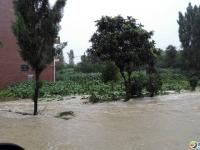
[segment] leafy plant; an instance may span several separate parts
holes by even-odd
[[[151,97],[152,97],[157,94],[158,94],[158,93],[160,90],[162,86],[162,82],[159,75],[155,73],[154,74],[150,74],[149,76],[149,80],[148,80],[146,88],[148,92],[149,92]]]
[[[198,83],[198,79],[199,80],[197,76],[193,76],[189,78],[189,82],[191,87],[192,92],[193,90],[194,92]]]
[[[54,100],[62,100],[62,97],[72,95],[90,95],[89,101],[93,103],[100,102],[113,101],[125,98],[124,85],[120,83],[124,81],[121,78],[119,82],[116,82],[115,86],[112,89],[109,83],[104,83],[101,76],[101,73],[84,73],[76,72],[72,69],[65,69],[66,70],[62,70],[62,75],[64,80],[55,82],[42,82],[42,87],[40,91],[40,96],[41,100],[45,100],[45,99],[49,101]],[[186,90],[190,89],[189,83],[186,77],[180,73],[172,70],[160,70],[160,79],[157,78],[157,76],[152,76],[152,82],[156,84],[152,87],[148,87],[150,83],[148,75],[143,71],[134,72],[131,77],[134,83],[131,88],[134,95],[136,96],[140,96],[140,94],[146,94],[146,89],[150,94],[150,92],[161,93],[165,93],[165,91],[173,90],[179,92],[182,90]],[[6,89],[0,92],[0,98],[5,99],[10,97],[23,98],[32,98],[32,94],[34,90],[33,85],[34,83],[30,81],[25,82],[12,84]],[[163,82],[162,86],[159,83],[161,79],[162,84]],[[160,85],[161,89],[159,91]]]

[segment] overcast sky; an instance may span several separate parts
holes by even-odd
[[[124,17],[131,16],[137,19],[139,23],[143,24],[145,29],[149,31],[154,31],[153,39],[156,43],[156,47],[164,49],[170,44],[180,47],[180,44],[178,36],[178,26],[177,22],[178,16],[178,11],[185,12],[187,6],[190,1],[193,5],[195,4],[200,5],[200,0],[68,0],[64,12],[64,16],[61,25],[62,28],[60,32],[61,42],[66,41],[68,42],[68,46],[64,50],[65,61],[68,61],[67,53],[71,49],[73,49],[76,57],[75,62],[80,62],[80,56],[83,55],[86,50],[90,45],[89,40],[96,29],[94,21],[100,19],[101,17],[106,15],[111,16],[121,15]],[[55,2],[55,0],[50,0],[51,3]]]

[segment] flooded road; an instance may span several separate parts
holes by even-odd
[[[0,103],[0,142],[12,142],[21,145],[27,150],[162,150],[189,150],[188,145],[190,141],[195,140],[200,141],[200,93],[185,93],[183,94],[177,94],[163,96],[159,96],[154,98],[143,98],[126,102],[117,102],[97,104],[84,104],[80,97],[68,100],[56,102],[39,102],[40,115],[36,117],[32,116],[24,116],[12,112],[8,112],[9,110],[16,111],[32,112],[32,101],[4,102]],[[58,113],[64,111],[74,111],[76,116],[69,120],[65,120],[53,117]]]

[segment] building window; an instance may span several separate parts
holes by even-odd
[[[26,64],[22,64],[21,67],[21,71],[28,71],[29,70],[29,66]]]

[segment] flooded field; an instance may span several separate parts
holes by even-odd
[[[17,112],[32,112],[32,102],[28,100],[24,101],[10,102],[4,102],[0,103],[0,142],[12,142],[21,145],[27,150],[162,150],[189,150],[188,145],[191,140],[200,140],[200,94],[196,93],[185,93],[180,95],[174,94],[172,95],[160,96],[153,98],[143,98],[126,102],[117,102],[97,104],[83,104],[83,100],[78,97],[74,99],[66,99],[65,101],[53,102],[40,102],[39,107],[41,115],[35,117],[33,116],[25,116],[8,111],[11,110]],[[56,114],[63,111],[74,111],[76,116],[71,119],[67,120],[55,118]]]

